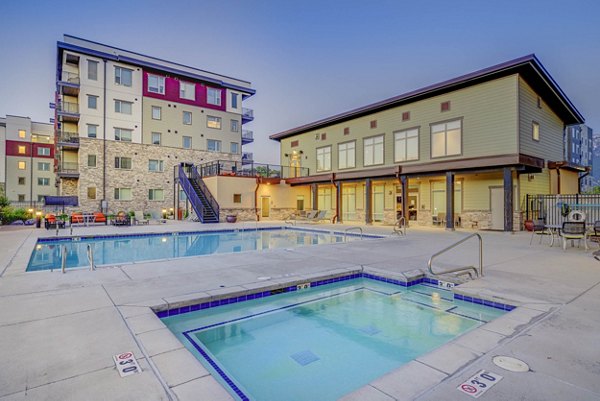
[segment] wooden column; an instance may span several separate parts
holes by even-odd
[[[368,177],[365,182],[365,217],[365,223],[368,224],[372,224],[372,180]]]
[[[318,186],[317,184],[313,184],[311,185],[312,201],[312,210],[318,210]]]
[[[509,167],[505,167],[503,170],[504,186],[504,232],[513,232],[513,212],[514,208],[513,201],[514,197],[513,190],[513,180],[512,169]]]
[[[338,224],[343,222],[342,213],[342,185],[341,181],[337,181],[336,184],[336,210],[337,220]]]
[[[409,220],[408,197],[408,178],[405,174],[400,177],[401,184],[402,198],[402,206],[401,204],[402,216],[404,217],[405,221],[405,226],[408,227],[409,225]]]
[[[446,174],[446,230],[454,231],[454,173],[449,170]]]

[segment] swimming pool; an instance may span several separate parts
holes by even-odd
[[[39,238],[30,258],[27,271],[61,269],[63,246],[66,246],[66,268],[89,267],[88,254],[88,244],[93,250],[95,265],[114,265],[153,260],[169,259],[218,253],[230,253],[239,252],[335,243],[363,238],[382,238],[381,236],[365,235],[361,237],[355,234],[314,230],[283,227],[269,228],[192,232],[181,232],[121,235],[117,236],[99,236],[48,238]]]
[[[505,313],[513,307],[470,298],[466,300],[455,299],[453,292],[433,286],[436,280],[420,279],[407,288],[398,283],[381,282],[387,279],[364,273],[359,273],[340,278],[310,283],[310,289],[300,289],[296,286],[217,301],[206,302],[157,313],[164,323],[236,399],[261,401],[278,400],[294,401],[313,400],[332,401],[367,384],[373,380],[438,347],[460,335]],[[487,302],[491,307],[482,306]]]

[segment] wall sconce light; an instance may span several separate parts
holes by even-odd
[[[285,152],[284,157],[289,157],[289,155],[290,154],[286,153]]]
[[[534,174],[528,174],[528,178],[527,176],[528,181],[530,181],[534,180],[535,176]]]
[[[300,150],[299,153],[302,154],[304,153],[303,150]]]

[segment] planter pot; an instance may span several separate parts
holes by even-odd
[[[235,215],[227,215],[226,217],[226,221],[229,223],[235,223],[237,220],[237,216]]]
[[[531,220],[527,220],[524,222],[524,226],[526,230],[530,232],[533,231],[534,225],[533,221]]]

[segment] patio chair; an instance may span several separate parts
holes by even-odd
[[[102,223],[106,224],[107,223],[107,219],[105,215],[103,213],[99,212],[95,212],[93,215],[94,223]]]
[[[82,213],[80,212],[73,212],[71,215],[70,219],[71,225],[80,223],[84,223],[84,218]]]
[[[148,225],[149,224],[149,220],[144,218],[144,214],[140,211],[135,211],[135,218],[136,224]]]
[[[130,218],[128,214],[122,211],[119,211],[115,217],[112,222],[113,225],[118,226],[130,225]]]
[[[441,212],[436,215],[438,216],[432,216],[432,224],[435,225],[444,225],[446,221],[446,213],[443,213]]]
[[[545,223],[543,219],[535,219],[533,222],[532,235],[530,241],[530,246],[532,243],[533,238],[536,233],[540,235],[540,239],[539,243],[541,244],[543,239],[542,235],[546,234],[546,230]]]
[[[577,210],[573,210],[568,214],[567,221],[572,222],[584,222],[586,218],[586,214],[584,212]]]
[[[581,221],[576,222],[563,222],[562,228],[560,234],[559,234],[562,239],[563,250],[567,251],[566,250],[566,245],[568,240],[571,240],[572,244],[574,240],[581,241],[583,238],[584,242],[585,250],[588,250],[586,229],[585,222]]]
[[[59,228],[64,228],[65,224],[65,222],[61,220],[57,220],[56,216],[53,214],[46,214],[44,218],[44,225],[47,230],[52,228],[56,228],[57,224],[58,224]]]
[[[318,216],[319,212],[318,210],[310,210],[312,211],[308,211],[305,216],[295,216],[294,220],[295,219],[297,221],[312,221]]]

